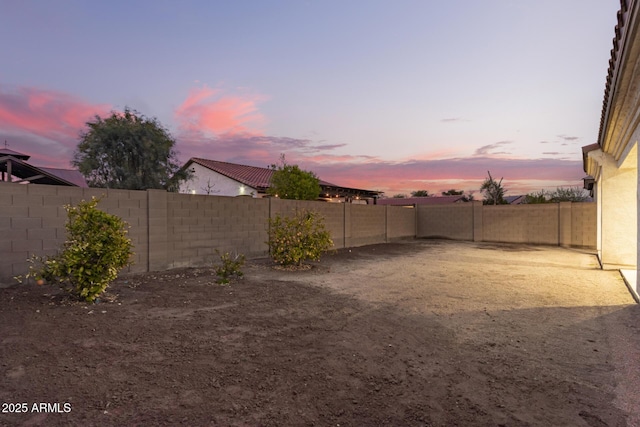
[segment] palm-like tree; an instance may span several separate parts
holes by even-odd
[[[506,191],[502,186],[502,182],[503,178],[498,181],[494,180],[488,170],[488,177],[483,183],[480,189],[484,196],[483,204],[488,205],[492,205],[505,204],[507,203],[504,198]]]

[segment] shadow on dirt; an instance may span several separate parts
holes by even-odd
[[[443,314],[424,301],[422,313],[414,313],[394,304],[365,302],[327,289],[290,281],[257,281],[251,278],[226,286],[215,285],[211,275],[187,271],[141,276],[134,287],[130,279],[120,281],[112,288],[113,301],[90,306],[51,304],[52,297],[35,286],[0,290],[1,377],[0,398],[5,402],[71,402],[71,413],[27,414],[0,414],[2,424],[167,425],[395,425],[418,426],[445,425],[483,426],[490,425],[624,425],[633,409],[624,402],[637,402],[637,389],[619,387],[621,355],[637,361],[640,314],[639,306],[585,307],[546,307],[504,310],[477,310]],[[374,247],[353,256],[376,252]]]

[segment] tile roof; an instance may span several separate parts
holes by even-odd
[[[184,167],[188,167],[191,163],[195,163],[253,188],[264,191],[269,187],[273,171],[272,169],[238,164],[201,158],[191,158]],[[343,187],[327,182],[319,178],[319,183],[323,190],[332,192],[336,189],[356,193],[361,192],[371,196],[379,193],[374,191]]]
[[[620,72],[622,58],[625,47],[631,37],[629,33],[632,22],[631,21],[633,14],[631,8],[638,9],[638,2],[631,0],[620,0],[620,9],[617,13],[617,24],[615,27],[615,35],[613,39],[613,47],[611,50],[611,55],[608,69],[603,102],[598,139],[599,146],[601,145],[605,134],[606,121],[611,107],[612,100],[616,92],[616,87],[618,84],[618,76]]]
[[[272,169],[237,164],[200,158],[191,158],[187,165],[193,162],[244,184],[257,189],[265,189],[269,187],[273,171]]]

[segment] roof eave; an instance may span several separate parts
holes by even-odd
[[[615,123],[611,122],[617,118],[612,116],[612,112],[620,110],[617,106],[619,93],[624,99],[625,89],[628,84],[625,80],[625,74],[634,72],[626,67],[629,62],[633,62],[631,48],[636,41],[634,35],[638,30],[638,23],[636,17],[638,13],[638,0],[620,0],[621,6],[618,12],[613,43],[606,82],[597,143],[607,153],[612,154],[620,152],[624,147],[617,147],[623,142],[618,138],[610,138],[611,134],[615,128]],[[638,55],[635,49],[633,55]]]

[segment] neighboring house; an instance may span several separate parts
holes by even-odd
[[[27,183],[69,186],[88,187],[85,178],[80,172],[76,170],[42,167],[35,166],[28,163],[30,156],[6,148],[0,148],[0,181],[14,182],[26,184]]]
[[[454,195],[452,196],[444,196],[422,197],[396,198],[390,198],[378,199],[376,203],[380,205],[409,206],[416,205],[441,205],[455,203],[465,203],[465,195]]]
[[[190,168],[193,172],[193,178],[181,184],[179,192],[183,193],[216,195],[221,196],[249,196],[258,198],[266,196],[266,192],[270,185],[273,169],[238,164],[200,158],[191,158],[182,168]],[[319,199],[336,202],[371,203],[380,196],[381,192],[339,186],[320,180],[321,193]]]
[[[524,204],[526,199],[526,195],[518,195],[516,196],[505,196],[504,199],[507,203],[511,205],[515,205]]]
[[[638,214],[640,201],[637,196],[640,186],[638,179],[638,155],[637,142],[640,137],[639,117],[640,113],[640,74],[637,70],[640,63],[640,6],[637,0],[622,0],[617,23],[606,84],[599,133],[597,142],[583,147],[583,167],[589,177],[585,178],[585,187],[594,195],[597,205],[597,245],[598,257],[603,268],[621,270],[629,287],[638,299],[638,260],[640,256],[638,241]]]

